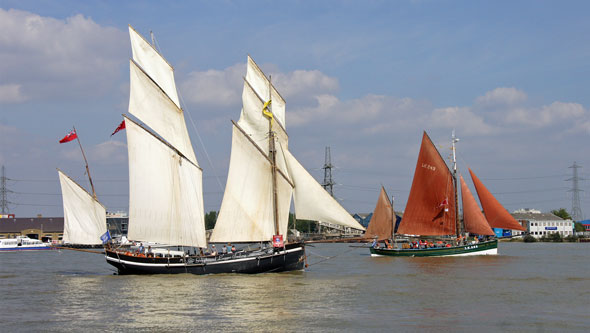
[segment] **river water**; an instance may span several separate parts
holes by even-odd
[[[428,331],[521,331],[539,332],[590,331],[590,243],[499,243],[499,255],[450,258],[404,258],[370,257],[367,249],[351,247],[347,244],[316,244],[307,247],[309,267],[303,272],[242,275],[231,274],[203,276],[186,275],[117,276],[102,255],[64,250],[21,253],[0,253],[0,332],[34,331],[65,332],[98,331],[120,332],[135,331],[178,331],[183,332],[206,331]]]

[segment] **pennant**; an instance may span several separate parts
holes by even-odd
[[[273,119],[273,115],[271,111],[269,109],[270,103],[271,105],[272,100],[269,100],[263,105],[263,109],[262,110],[263,114],[272,120]]]
[[[125,129],[126,128],[125,125],[125,120],[123,120],[111,135],[111,137],[115,134],[121,130]]]
[[[67,134],[64,138],[59,141],[59,143],[66,143],[75,140],[77,138],[77,134],[75,130],[72,130],[71,132]]]

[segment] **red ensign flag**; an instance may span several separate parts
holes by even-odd
[[[112,136],[121,130],[125,129],[126,128],[125,125],[125,121],[123,120],[111,135]]]
[[[77,138],[77,134],[76,134],[75,130],[72,130],[71,132],[67,134],[64,138],[59,141],[59,143],[64,143],[69,142],[76,139]]]

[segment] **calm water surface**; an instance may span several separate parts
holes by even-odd
[[[117,276],[102,255],[70,251],[54,251],[19,253],[0,253],[0,332],[58,331],[63,332],[100,331],[182,331],[428,331],[532,331],[537,332],[590,331],[590,243],[573,244],[569,243],[499,243],[499,256],[448,258],[371,258],[367,249],[352,248],[347,244],[317,244],[307,248],[309,267],[305,272],[251,275],[225,275],[195,276],[191,275]]]

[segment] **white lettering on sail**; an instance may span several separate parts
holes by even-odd
[[[436,167],[426,163],[422,163],[421,167],[424,168],[425,168],[432,171],[436,171]]]

